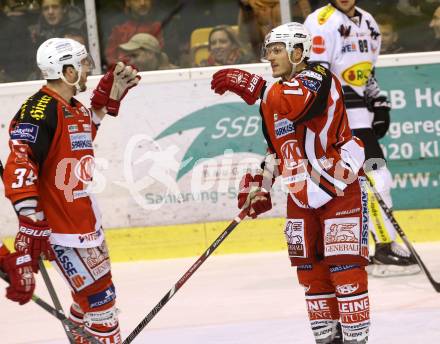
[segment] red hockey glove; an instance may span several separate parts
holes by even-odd
[[[42,254],[46,260],[54,260],[54,253],[51,247],[49,240],[52,231],[47,221],[34,221],[29,217],[19,215],[19,231],[15,239],[15,250],[20,253],[30,255],[32,260],[32,267],[34,272],[37,273],[39,269],[38,266],[38,260]]]
[[[221,95],[225,93],[228,90],[240,96],[247,104],[252,105],[257,101],[266,82],[262,77],[245,71],[240,69],[226,68],[228,69],[223,69],[215,73],[212,78],[211,87],[215,92]]]
[[[28,302],[32,297],[35,287],[35,280],[32,272],[31,257],[17,252],[12,254],[11,255],[4,245],[2,248],[3,253],[7,252],[5,256],[0,256],[0,268],[8,274],[10,284],[6,291],[6,297],[9,299],[22,305]]]
[[[138,84],[141,77],[137,73],[136,67],[130,65],[126,65],[122,62],[118,62],[117,64],[111,67],[103,77],[102,77],[91,98],[91,102],[92,108],[99,110],[106,107],[108,115],[117,116],[119,111],[120,103],[130,89]]]
[[[248,214],[251,218],[255,218],[259,215],[272,209],[272,205],[270,192],[262,188],[263,181],[263,177],[260,173],[253,177],[250,173],[247,173],[242,179],[240,183],[240,188],[238,196],[238,206],[240,209],[249,207],[249,211]]]

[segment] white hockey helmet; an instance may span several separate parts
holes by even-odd
[[[72,39],[64,38],[51,38],[42,43],[38,49],[36,57],[37,64],[45,80],[53,80],[62,79],[67,82],[64,78],[63,71],[63,66],[72,65],[80,76],[84,61],[89,64],[89,72],[94,68],[94,63],[92,58],[87,52],[86,47],[80,43]]]
[[[268,45],[279,42],[284,43],[289,57],[290,62],[294,65],[299,64],[295,63],[291,60],[291,55],[295,47],[301,44],[303,51],[301,59],[299,63],[301,62],[306,58],[310,56],[312,44],[312,37],[310,32],[303,24],[295,22],[283,24],[273,29],[267,34],[265,38],[262,57],[266,60],[266,53]]]

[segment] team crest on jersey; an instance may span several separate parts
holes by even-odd
[[[29,123],[20,123],[11,131],[10,136],[11,140],[20,140],[35,143],[37,138],[38,134],[39,127],[33,124]]]
[[[329,4],[323,8],[319,13],[317,19],[318,17],[318,21],[319,25],[323,25],[331,16],[335,11],[336,9],[330,4]]]
[[[70,134],[71,148],[72,151],[82,150],[93,149],[91,133],[87,132],[82,132],[84,133],[78,133]]]
[[[280,138],[285,136],[296,131],[293,122],[287,119],[282,119],[280,120],[279,120],[274,123],[275,127],[275,132],[276,138]]]
[[[342,77],[345,82],[350,85],[355,86],[362,86],[366,84],[371,73],[373,67],[372,63],[368,61],[364,61],[351,66],[342,72]]]
[[[298,161],[301,159],[301,154],[297,140],[287,140],[281,147],[281,152],[284,159],[284,164],[287,169],[293,169],[298,165]]]
[[[90,155],[87,155],[82,157],[75,167],[74,172],[76,177],[84,183],[88,183],[92,182],[95,165],[94,157]]]

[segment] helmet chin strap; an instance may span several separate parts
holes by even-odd
[[[80,67],[78,71],[77,69],[78,75],[78,76],[77,80],[73,83],[67,81],[63,73],[61,76],[61,78],[67,85],[71,86],[74,86],[75,88],[75,95],[79,93],[80,92],[84,91],[79,85],[80,80],[81,78],[81,74],[82,68]]]
[[[299,65],[302,61],[303,63],[304,57],[302,56],[300,60],[300,61],[296,63],[292,61],[291,56],[289,56],[289,60],[292,66],[292,71],[289,77],[289,79],[293,77],[296,72],[298,64]]]

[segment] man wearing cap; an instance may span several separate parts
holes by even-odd
[[[170,69],[174,69],[178,67],[170,63],[167,56],[163,51],[162,53],[159,42],[154,36],[146,33],[138,33],[131,37],[129,41],[118,46],[123,52],[125,57],[128,59],[129,63],[136,65],[139,69],[139,71],[146,71]]]

